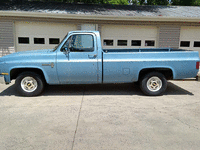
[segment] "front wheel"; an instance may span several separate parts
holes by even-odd
[[[33,72],[23,72],[25,73],[21,73],[16,79],[15,86],[19,93],[21,95],[30,97],[31,96],[36,96],[40,94],[43,90],[44,88],[44,84],[43,80],[41,76]]]
[[[153,96],[157,96],[162,95],[165,91],[167,87],[167,81],[164,75],[158,72],[151,72],[147,74],[140,80],[140,87],[142,91],[145,95]]]

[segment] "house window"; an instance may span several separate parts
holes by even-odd
[[[145,40],[145,46],[155,46],[155,41],[153,40]]]
[[[120,46],[127,46],[127,40],[118,40],[118,41],[117,45]]]
[[[43,38],[34,38],[34,44],[45,44],[45,39]]]
[[[113,46],[113,40],[104,40],[103,42],[104,46]]]
[[[18,37],[18,43],[21,44],[29,44],[29,37]]]
[[[180,46],[181,47],[190,47],[190,41],[181,41]]]
[[[194,47],[200,47],[200,41],[194,41]]]
[[[131,46],[141,46],[141,40],[132,40],[131,42]]]
[[[59,44],[60,40],[59,38],[49,38],[49,44]]]

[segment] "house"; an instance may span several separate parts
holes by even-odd
[[[200,53],[200,7],[188,6],[134,6],[130,5],[126,6],[118,5],[99,5],[56,3],[31,2],[20,4],[15,4],[10,2],[10,3],[0,5],[0,56],[14,52],[38,49],[52,49],[62,40],[69,31],[76,30],[99,30],[101,35],[103,48],[149,48],[168,47],[192,50],[198,50]]]

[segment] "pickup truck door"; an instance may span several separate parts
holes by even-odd
[[[57,71],[58,77],[60,84],[86,84],[97,83],[97,76],[98,72],[97,65],[97,48],[95,42],[96,44],[96,37],[94,34],[90,33],[91,34],[85,33],[79,33],[71,35],[65,43],[57,53]]]

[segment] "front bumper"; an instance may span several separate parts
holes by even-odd
[[[5,84],[5,80],[4,75],[0,75],[0,84]]]

